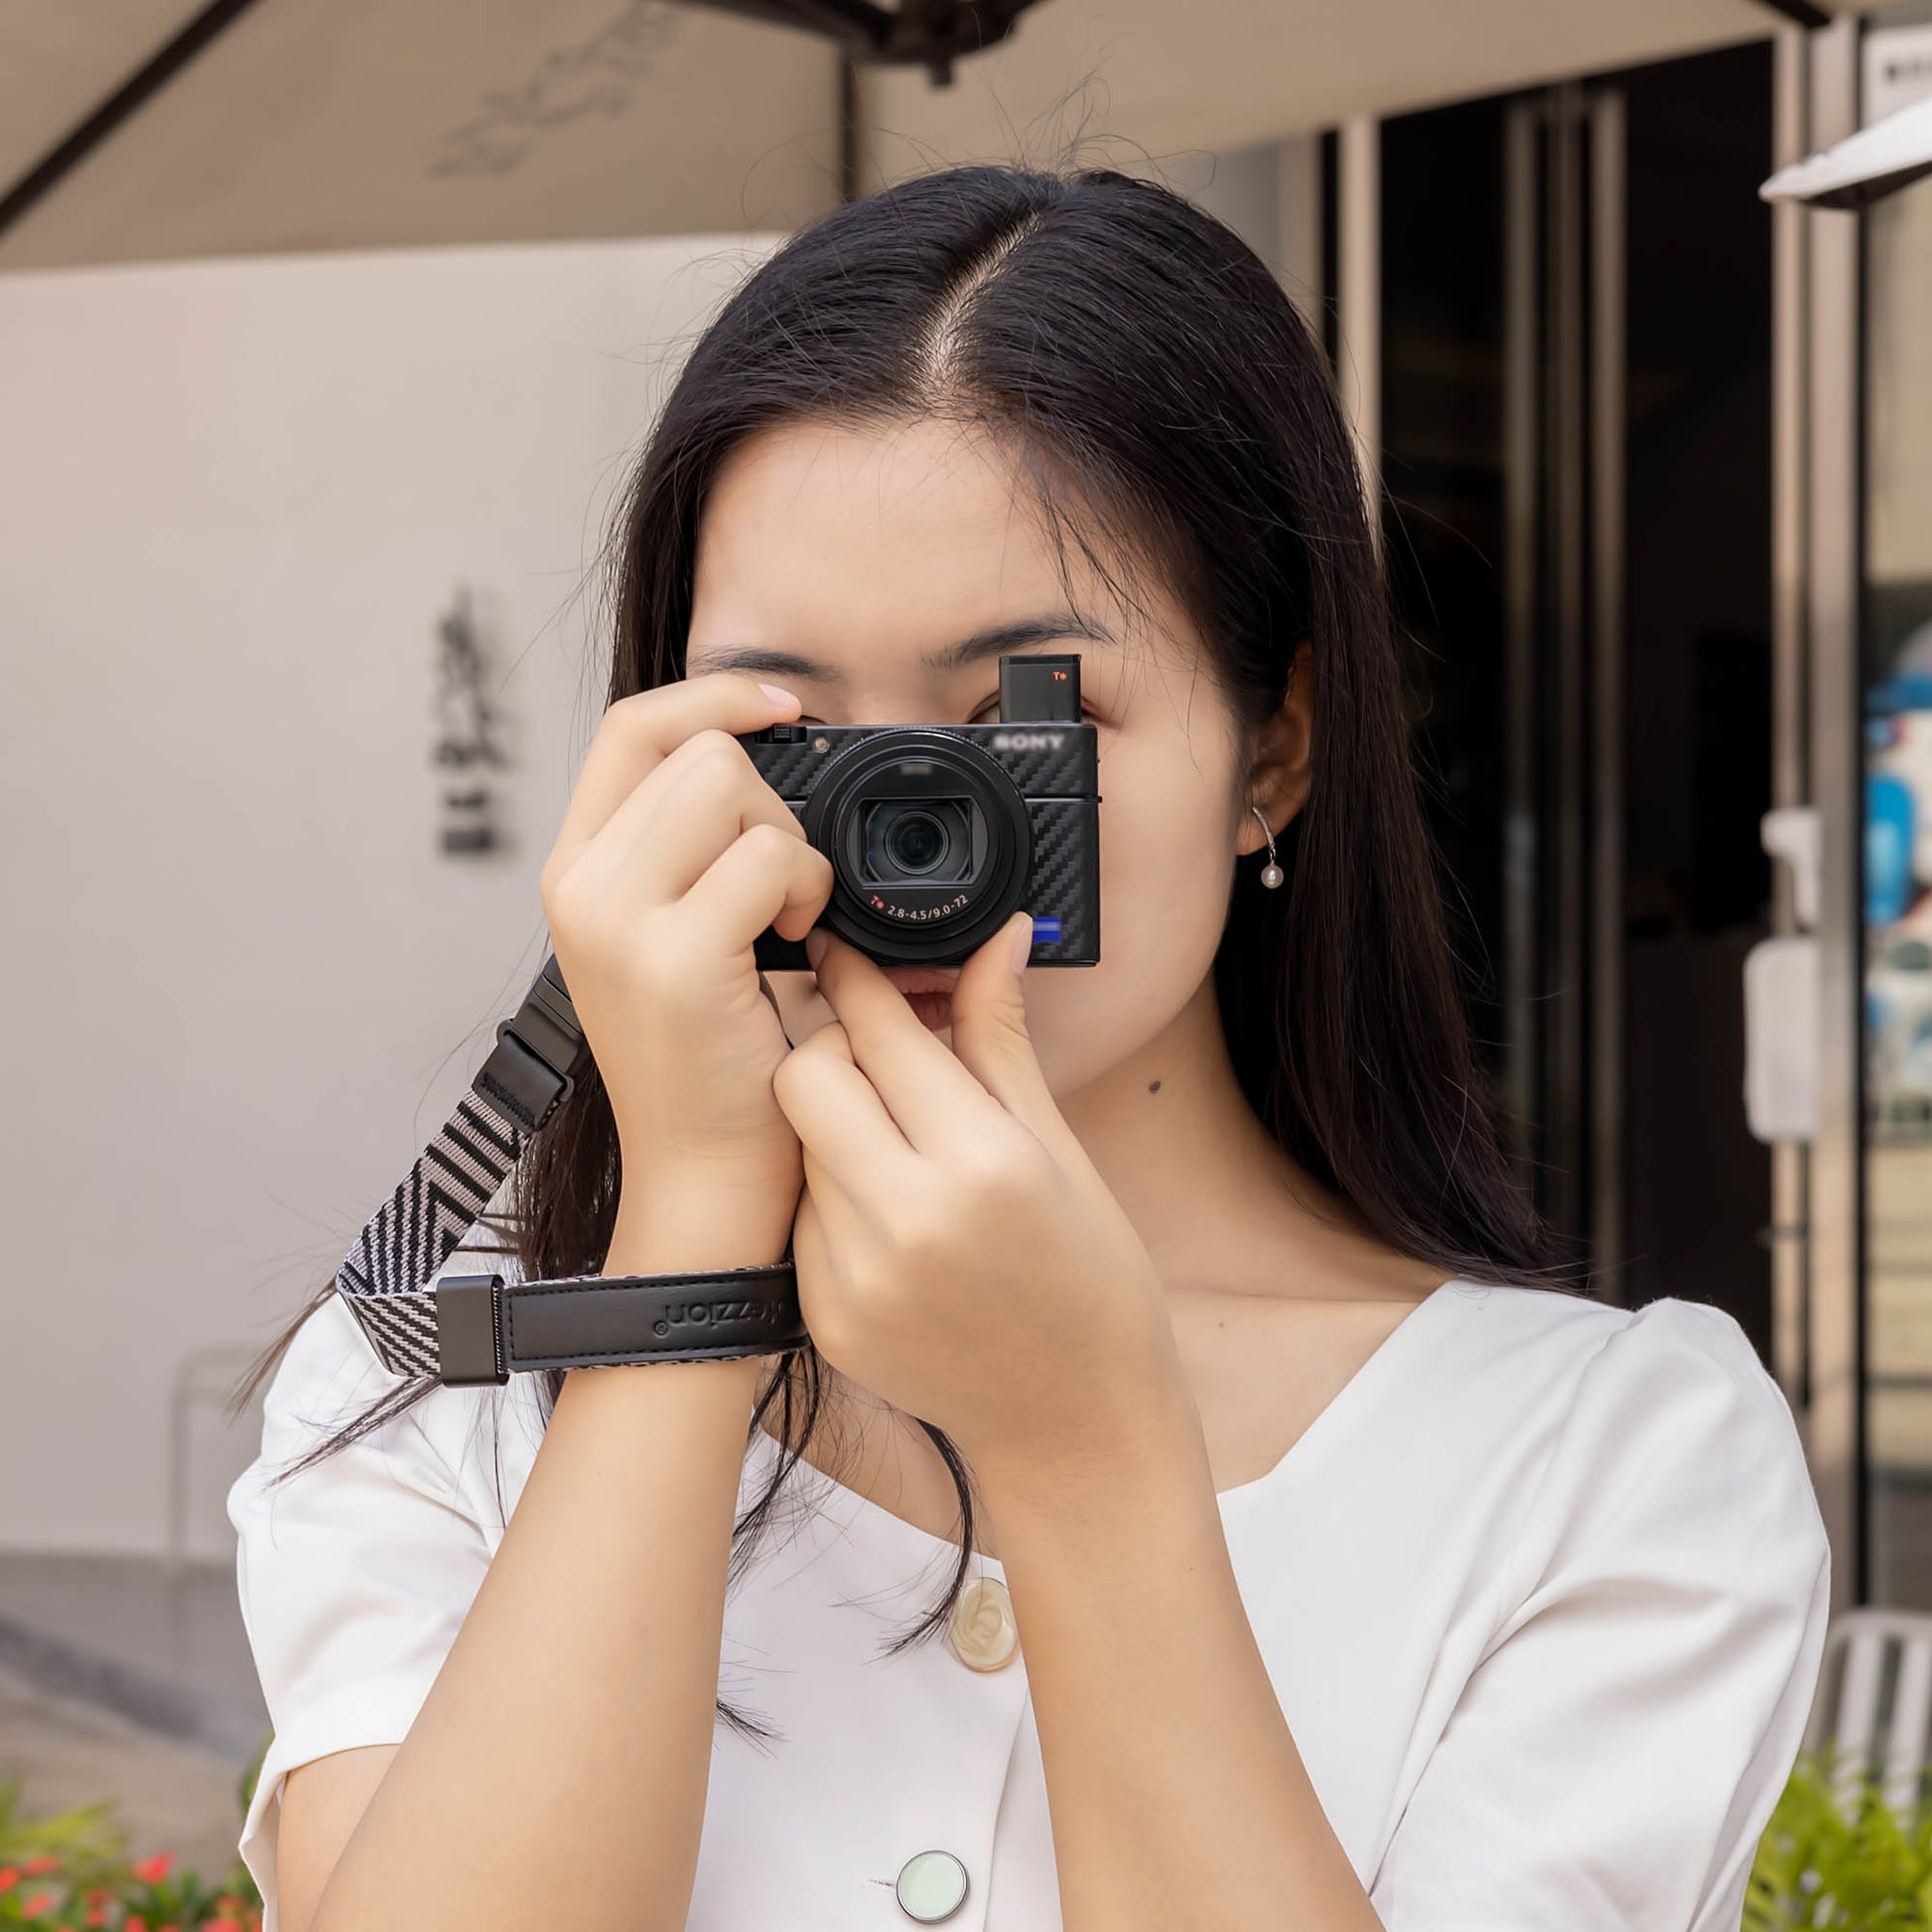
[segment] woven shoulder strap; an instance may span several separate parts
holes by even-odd
[[[365,1227],[337,1270],[336,1284],[385,1367],[400,1375],[437,1377],[441,1372],[435,1280],[445,1261],[462,1246],[531,1138],[542,1128],[590,1060],[590,1049],[552,954],[513,1017],[497,1026],[495,1046],[451,1116]]]

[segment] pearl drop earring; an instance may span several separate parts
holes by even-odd
[[[1251,809],[1260,822],[1266,839],[1269,858],[1268,863],[1260,874],[1261,884],[1268,889],[1277,889],[1284,883],[1285,875],[1276,858],[1275,839],[1266,819],[1258,805],[1251,805]]]

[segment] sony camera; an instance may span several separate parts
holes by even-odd
[[[1079,654],[1001,656],[999,723],[839,728],[781,723],[739,738],[759,771],[791,807],[809,840],[834,866],[833,894],[817,922],[884,965],[957,965],[1022,907],[1035,918],[1031,965],[1093,965],[1099,958],[1097,730],[1082,719]],[[767,927],[754,945],[759,970],[810,969],[802,946]]]

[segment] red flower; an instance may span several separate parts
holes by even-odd
[[[103,1926],[106,1921],[106,1908],[104,1904],[95,1903],[89,1906],[84,1915],[84,1924],[89,1927]]]
[[[96,1887],[85,1892],[84,1899],[88,1905],[103,1905],[110,1902],[112,1894],[108,1888]]]
[[[23,1901],[20,1908],[23,1916],[30,1919],[50,1910],[57,1901],[55,1893],[47,1890]]]
[[[227,1917],[206,1920],[202,1932],[245,1932],[238,1920]]]
[[[5,1892],[14,1888],[18,1883],[20,1874],[17,1868],[12,1866],[0,1867],[0,1892]]]
[[[145,1920],[140,1915],[130,1914],[123,1921],[122,1932],[149,1932]]]
[[[131,1865],[132,1874],[143,1883],[158,1884],[166,1878],[173,1863],[173,1854],[164,1851]]]
[[[23,1875],[38,1875],[58,1869],[61,1862],[56,1856],[43,1854],[28,1860],[21,1867]]]

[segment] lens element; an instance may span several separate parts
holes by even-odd
[[[875,885],[962,883],[972,872],[971,806],[965,799],[887,799],[876,800],[864,809],[864,859],[867,882]]]
[[[894,820],[888,832],[886,843],[888,853],[894,863],[905,872],[914,874],[930,871],[944,855],[947,843],[944,831],[929,812],[909,811]]]

